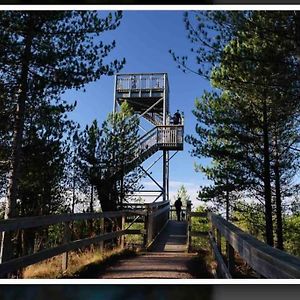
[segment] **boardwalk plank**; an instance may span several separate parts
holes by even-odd
[[[156,278],[185,279],[190,279],[194,277],[190,274],[189,265],[190,261],[197,255],[195,254],[187,253],[187,223],[185,222],[169,221],[167,225],[154,242],[151,247],[150,252],[142,253],[136,257],[127,259],[121,260],[116,264],[108,268],[105,273],[100,275],[99,278],[113,279]]]

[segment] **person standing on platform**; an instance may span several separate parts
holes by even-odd
[[[179,196],[178,198],[175,202],[175,206],[177,217],[177,221],[180,221],[181,219],[181,210],[182,204],[181,199]]]
[[[176,125],[180,125],[181,123],[181,118],[182,120],[181,115],[178,109],[177,112],[174,114],[173,119],[173,124]]]

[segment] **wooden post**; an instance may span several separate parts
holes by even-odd
[[[191,242],[191,234],[190,234],[192,229],[191,218],[191,201],[187,201],[186,208],[186,212],[187,228],[187,233],[188,237],[187,235],[188,247],[188,251],[190,250]]]
[[[227,258],[227,266],[230,273],[231,274],[233,273],[235,268],[234,253],[234,249],[230,244],[229,242],[226,242]]]
[[[70,242],[71,234],[70,226],[70,222],[65,222],[64,225],[64,233],[63,242],[64,244],[68,244]],[[62,270],[63,272],[67,270],[68,266],[68,252],[66,252],[62,254]]]
[[[222,253],[221,234],[219,230],[220,229],[215,230],[217,231],[216,237],[217,247],[220,253],[220,254],[222,258]],[[221,265],[219,261],[218,260],[217,267],[217,271],[216,269],[218,276],[222,276]]]
[[[145,217],[145,222],[144,227],[145,231],[144,240],[144,248],[146,249],[149,244],[150,244],[152,237],[153,218],[152,218],[151,214],[151,210],[150,206],[146,205],[147,213]]]
[[[147,248],[148,234],[148,212],[146,216],[145,214],[144,221],[144,230],[145,232],[143,238],[143,248],[145,249]]]
[[[120,244],[121,249],[125,248],[124,247],[125,241],[125,236],[126,235],[122,234]],[[122,232],[125,228],[125,215],[122,215],[121,226],[121,227]]]
[[[150,207],[148,207],[148,214],[147,212],[148,218],[148,222],[147,226],[148,230],[147,237],[147,244],[148,246],[151,242],[153,238],[153,217],[151,213],[152,211]]]

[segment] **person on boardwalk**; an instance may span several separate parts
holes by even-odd
[[[180,125],[181,123],[181,115],[178,109],[177,112],[174,114],[173,119],[173,124],[176,125]]]
[[[177,221],[180,221],[181,219],[181,210],[182,204],[180,196],[175,202],[175,206],[177,217]]]

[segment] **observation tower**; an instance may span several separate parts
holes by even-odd
[[[136,74],[117,74],[115,77],[114,99],[113,112],[118,112],[122,103],[126,100],[140,120],[140,129],[141,137],[135,150],[135,158],[126,165],[126,173],[138,166],[154,183],[158,190],[141,190],[137,192],[157,192],[154,202],[161,198],[164,201],[169,200],[169,163],[171,158],[179,151],[183,150],[184,136],[184,121],[182,116],[180,121],[173,122],[170,116],[169,105],[169,90],[168,77],[166,73],[140,73]],[[151,174],[150,169],[161,160],[162,162],[161,167],[162,181],[162,185]],[[160,158],[153,162],[147,168],[143,167],[143,163],[159,151],[161,152]],[[147,130],[142,125],[142,121],[148,123]]]

